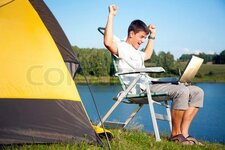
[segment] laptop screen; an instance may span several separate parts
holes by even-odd
[[[180,78],[180,80],[179,81],[183,83],[187,83],[192,82],[190,81],[194,78],[198,71],[204,60],[203,59],[196,56],[192,56],[192,57],[185,69],[184,72]]]

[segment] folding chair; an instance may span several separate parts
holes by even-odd
[[[113,99],[116,100],[116,101],[106,114],[102,119],[102,121],[96,126],[100,126],[103,124],[102,123],[106,126],[125,128],[129,122],[133,119],[138,112],[143,106],[144,104],[148,104],[150,112],[150,118],[151,116],[156,141],[161,141],[158,127],[157,120],[162,120],[167,121],[169,122],[170,130],[172,130],[170,107],[168,103],[169,97],[168,98],[168,93],[163,92],[159,93],[151,93],[150,86],[147,82],[145,86],[146,88],[145,92],[140,90],[140,91],[134,95],[131,91],[137,84],[140,78],[143,76],[147,77],[149,73],[161,73],[166,71],[161,67],[152,67],[148,68],[136,69],[134,71],[124,72],[118,72],[118,62],[120,58],[116,57],[117,56],[112,55],[113,63],[116,73],[115,75],[118,76],[119,79],[122,86],[122,91]],[[118,122],[106,121],[115,109],[121,102],[128,104],[138,105],[137,106],[135,110],[134,110],[125,122]],[[127,75],[128,74],[138,74],[133,81],[129,83],[129,85],[125,84],[122,78],[123,75]],[[154,104],[156,104],[160,106],[163,106],[166,110],[166,114],[160,114],[155,112],[154,108]],[[98,29],[100,33],[104,34],[105,33],[101,30],[104,30],[104,28],[98,28]],[[118,38],[114,36],[114,40],[119,40]]]

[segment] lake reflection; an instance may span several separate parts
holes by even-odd
[[[225,84],[209,83],[198,83],[196,85],[202,88],[205,92],[204,107],[200,109],[198,114],[194,120],[190,128],[190,134],[195,137],[199,139],[208,141],[225,143],[225,116],[224,118],[225,112]],[[102,118],[115,101],[112,100],[112,97],[116,96],[116,95],[122,88],[118,85],[90,85],[93,95]],[[87,85],[77,85],[77,87],[84,105],[90,118],[94,122],[99,122],[98,115],[89,91]],[[138,113],[130,124],[130,126],[133,125],[140,127],[144,130],[148,132],[153,132],[153,128],[149,114],[149,108],[146,104]],[[110,120],[124,121],[128,116],[136,107],[133,105],[129,105],[121,103],[109,119]],[[170,134],[168,123],[163,121],[158,121],[159,129],[161,133]],[[156,108],[156,111],[164,111],[157,108]]]

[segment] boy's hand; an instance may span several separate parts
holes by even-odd
[[[155,36],[156,30],[156,26],[152,24],[151,23],[148,27],[150,32],[150,34],[153,38]]]
[[[118,9],[116,5],[113,4],[109,6],[109,14],[113,15],[114,17],[116,14]]]

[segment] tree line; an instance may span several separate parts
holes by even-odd
[[[92,76],[98,76],[96,77],[103,76],[113,76],[115,72],[112,62],[112,60],[110,52],[106,49],[102,48],[103,49],[91,48],[80,48],[76,46],[73,47],[73,48],[82,68],[85,75]],[[178,75],[180,74],[181,62],[186,61],[188,61],[192,55],[190,54],[184,54],[177,60],[175,60],[173,55],[169,52],[168,52],[160,51],[157,56],[155,52],[153,52],[151,59],[145,62],[146,67],[155,66],[161,66],[167,71],[167,75]],[[204,59],[205,61],[204,63],[210,62],[224,64],[225,60],[225,50],[218,55],[214,55],[202,53],[201,52],[198,56]]]
[[[215,54],[211,54],[199,53],[198,56],[204,59],[204,63],[212,62],[214,64],[225,64],[225,50],[223,50],[220,54],[216,54],[215,52]],[[181,61],[186,61],[190,59],[193,54],[184,54],[178,59]]]
[[[109,52],[105,49],[87,48],[79,48],[76,46],[73,47],[73,48],[78,59],[81,65],[83,71],[85,75],[92,76],[98,76],[96,77],[103,76],[107,76],[111,75],[111,72],[113,68],[111,65],[112,65],[111,56]],[[79,71],[78,73],[80,73]]]

